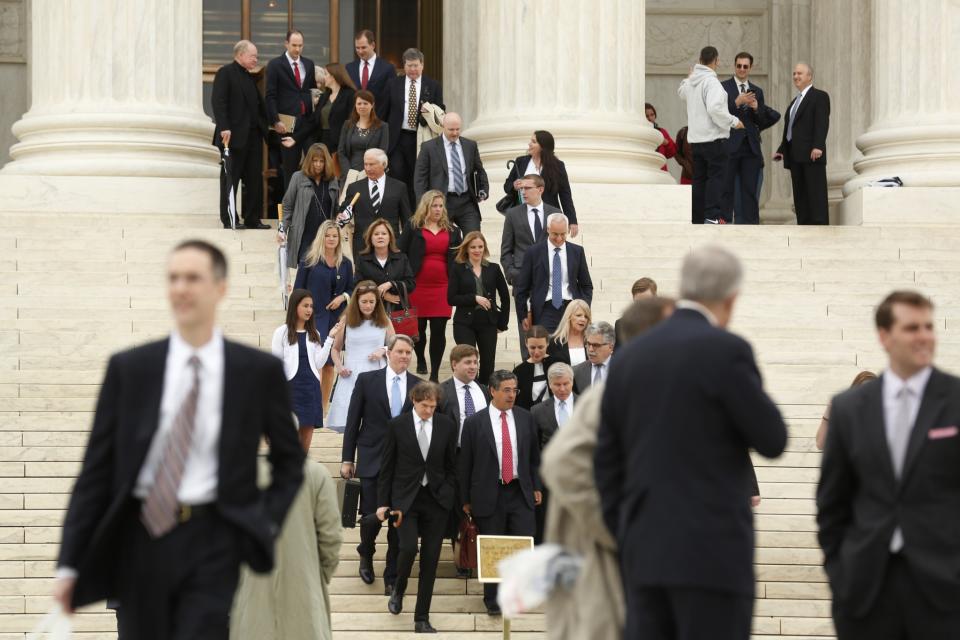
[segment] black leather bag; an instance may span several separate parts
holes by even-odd
[[[344,479],[342,478],[338,480],[338,497],[341,511],[342,525],[345,528],[355,528],[358,520],[360,492],[361,483],[359,479]]]

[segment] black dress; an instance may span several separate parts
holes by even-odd
[[[297,372],[290,382],[293,410],[297,417],[301,427],[311,426],[318,427],[322,426],[322,417],[323,413],[320,384],[312,370],[308,355],[307,332],[297,332],[298,342],[299,362]]]

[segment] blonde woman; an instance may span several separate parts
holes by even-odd
[[[324,221],[336,218],[336,204],[339,198],[339,184],[335,177],[333,163],[327,148],[324,144],[313,144],[307,151],[301,164],[301,169],[293,174],[283,200],[283,233],[278,234],[278,243],[286,240],[288,253],[287,264],[288,268],[296,268],[303,260]]]
[[[556,330],[551,336],[548,346],[548,354],[559,360],[566,362],[573,367],[587,360],[584,332],[593,319],[590,307],[584,300],[577,299],[570,302]]]
[[[429,330],[430,380],[437,382],[446,344],[445,332],[452,310],[447,300],[448,273],[452,265],[452,256],[463,241],[461,230],[451,223],[445,205],[445,195],[439,191],[431,190],[424,193],[414,214],[407,222],[399,240],[399,249],[406,254],[416,281],[416,289],[410,296],[410,304],[418,309],[418,326],[420,339],[415,343],[418,374],[427,374],[426,350],[428,324]]]

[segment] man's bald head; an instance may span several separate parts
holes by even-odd
[[[804,62],[800,62],[795,65],[792,73],[792,77],[795,88],[799,91],[801,91],[813,83],[813,70],[811,66]]]
[[[448,141],[452,142],[458,140],[459,138],[462,125],[462,119],[457,113],[449,112],[444,115],[442,123],[444,134]]]

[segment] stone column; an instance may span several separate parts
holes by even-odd
[[[451,7],[462,20],[468,10],[476,21],[465,29],[475,41],[476,75],[461,69],[462,78],[469,82],[476,78],[475,95],[460,83],[458,92],[462,97],[471,92],[476,99],[475,119],[468,124],[465,134],[477,141],[494,175],[502,175],[505,161],[521,155],[533,130],[548,129],[557,139],[558,156],[564,161],[573,183],[636,184],[673,184],[673,179],[660,169],[665,159],[654,151],[663,139],[644,119],[645,41],[645,2],[641,0],[485,0],[466,10]],[[455,54],[463,45],[452,44],[446,50]]]
[[[217,210],[218,153],[211,144],[213,125],[202,110],[202,0],[33,0],[31,8],[31,108],[12,128],[20,142],[11,148],[12,162],[3,168],[0,207],[10,210],[25,204],[49,210],[160,211]]]
[[[960,4],[955,0],[918,0],[911,2],[896,0],[872,0],[872,18],[873,38],[871,64],[872,112],[869,129],[855,141],[864,156],[853,164],[858,175],[844,185],[844,195],[849,195],[876,178],[898,176],[910,187],[960,187],[960,81],[952,57],[946,53],[954,49],[960,40]]]

